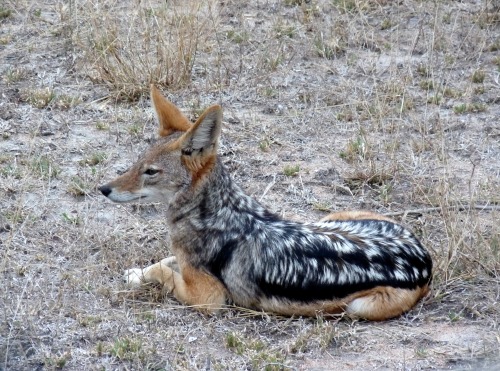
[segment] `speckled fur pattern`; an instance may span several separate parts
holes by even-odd
[[[221,131],[222,115],[220,106],[210,107],[193,125],[152,86],[152,98],[160,124],[160,138],[129,171],[100,189],[104,195],[116,202],[138,201],[143,202],[160,201],[168,203],[167,217],[175,259],[171,257],[144,269],[132,269],[125,273],[126,281],[135,286],[145,282],[159,282],[181,302],[212,311],[229,302],[244,307],[287,315],[312,315],[346,312],[350,315],[375,320],[382,320],[397,316],[409,310],[428,292],[432,274],[432,263],[429,253],[409,230],[387,217],[366,211],[343,212],[330,215],[319,222],[309,224],[285,220],[270,212],[255,200],[247,195],[232,180],[224,165],[217,156],[218,141]],[[178,264],[178,270],[172,268],[173,263]]]

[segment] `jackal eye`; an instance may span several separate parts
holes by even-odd
[[[149,175],[151,176],[156,174],[160,172],[160,170],[151,168],[149,168],[144,171],[144,174]]]

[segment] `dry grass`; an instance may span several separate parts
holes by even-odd
[[[5,1],[0,7],[0,139],[0,314],[0,369],[24,370],[41,369],[263,369],[272,370],[329,368],[372,369],[479,368],[499,363],[500,217],[499,131],[498,44],[499,10],[493,2],[415,1],[267,1],[218,3],[195,1]],[[166,298],[156,286],[131,291],[120,281],[123,269],[151,264],[168,255],[168,235],[161,205],[119,206],[107,203],[95,188],[128,167],[157,131],[145,92],[154,81],[194,119],[208,105],[221,102],[226,112],[221,154],[234,177],[249,193],[287,218],[317,220],[330,211],[361,208],[391,214],[415,230],[435,258],[433,293],[410,313],[385,323],[366,323],[343,318],[282,318],[237,308],[224,308],[219,315],[209,318]],[[125,105],[106,98],[135,101]]]
[[[87,1],[75,3],[67,10],[74,25],[74,40],[77,46],[83,53],[83,66],[95,82],[106,84],[115,98],[135,100],[145,93],[150,83],[154,83],[172,90],[179,89],[189,85],[198,52],[210,50],[213,46],[217,24],[216,1],[163,2],[155,1],[138,1],[118,2],[114,0],[98,2]]]

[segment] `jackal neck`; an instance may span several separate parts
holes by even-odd
[[[211,227],[217,228],[222,223],[227,223],[234,214],[239,214],[242,212],[251,212],[252,216],[265,218],[272,217],[277,219],[278,217],[271,213],[255,200],[251,197],[245,194],[239,186],[233,182],[228,171],[218,158],[211,172],[203,179],[196,182],[185,188],[174,198],[169,206],[169,222],[174,226],[185,219],[192,218],[200,222],[200,228]],[[197,222],[192,227],[196,228]]]

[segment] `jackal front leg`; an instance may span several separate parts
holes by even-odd
[[[219,309],[225,304],[228,297],[226,289],[222,282],[210,274],[202,270],[197,269],[189,265],[186,265],[181,267],[181,274],[173,270],[172,279],[164,284],[164,288],[173,294],[177,300],[187,305],[193,306],[202,311],[211,313]]]
[[[134,287],[140,286],[141,284],[148,283],[158,283],[164,285],[172,276],[173,267],[176,263],[176,256],[172,256],[167,258],[163,259],[159,262],[147,267],[143,269],[139,268],[134,268],[126,270],[124,274],[124,278],[125,282]]]
[[[226,303],[227,294],[224,285],[215,277],[205,272],[192,267],[188,265],[181,268],[181,274],[171,267],[177,263],[175,257],[170,257],[143,269],[136,268],[125,271],[125,281],[132,286],[139,286],[145,283],[158,283],[162,285],[164,290],[173,294],[176,299],[184,304],[194,306],[201,311],[212,312],[220,308]]]

